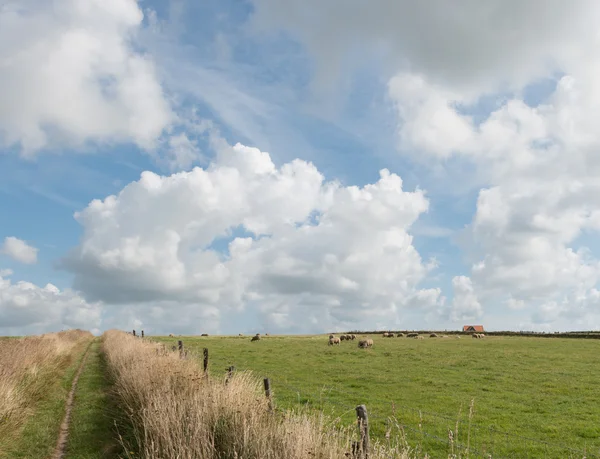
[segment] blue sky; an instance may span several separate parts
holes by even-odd
[[[0,50],[0,59],[21,56],[0,72],[0,82],[11,96],[0,99],[0,242],[5,241],[0,259],[6,293],[0,300],[0,334],[32,333],[77,326],[99,331],[115,326],[145,327],[150,331],[232,333],[264,330],[289,333],[366,327],[451,328],[479,321],[490,329],[564,329],[600,327],[596,230],[595,167],[596,133],[582,121],[596,110],[595,83],[590,76],[597,53],[591,45],[589,20],[598,10],[587,2],[578,2],[571,26],[556,12],[545,17],[560,31],[550,36],[543,21],[514,19],[519,2],[500,3],[485,32],[477,26],[483,11],[463,9],[453,21],[440,22],[445,6],[438,2],[432,10],[380,0],[370,6],[331,4],[255,1],[159,2],[120,0],[85,11],[83,0],[62,0],[53,11],[30,0],[19,9],[0,11],[0,41],[10,44]],[[17,238],[38,251],[35,262],[24,262],[19,248],[4,238]],[[43,312],[29,323],[10,322],[19,307]],[[41,33],[18,37],[34,20],[53,37],[45,42]],[[386,188],[382,168],[402,179],[402,190]],[[227,244],[252,239],[250,252],[231,254]],[[212,185],[207,188],[204,176],[187,174],[194,166],[209,171]],[[289,280],[273,288],[270,280],[274,269]],[[329,254],[329,224],[339,236]],[[139,180],[144,170],[159,174],[157,179]],[[303,190],[286,197],[280,189]],[[510,56],[517,43],[523,56]],[[241,172],[234,177],[226,174],[231,167]],[[359,197],[351,187],[366,187]],[[43,290],[49,282],[60,291]]]

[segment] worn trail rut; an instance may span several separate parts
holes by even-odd
[[[72,386],[67,398],[66,404],[65,415],[61,424],[59,435],[56,447],[52,456],[52,459],[61,459],[64,457],[68,440],[69,426],[74,399],[74,396],[76,391],[79,378],[87,360],[91,347],[91,342],[86,350],[72,382]]]

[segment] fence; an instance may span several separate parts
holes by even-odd
[[[537,458],[600,458],[600,452],[574,448],[559,442],[530,438],[489,425],[480,424],[474,421],[472,402],[455,416],[423,410],[402,404],[400,395],[386,399],[375,397],[371,394],[366,396],[338,386],[325,386],[317,393],[310,393],[300,388],[307,386],[315,387],[315,382],[307,374],[305,379],[293,380],[269,377],[264,378],[265,396],[269,398],[271,409],[309,409],[324,413],[337,425],[342,426],[357,423],[360,437],[355,445],[356,458],[369,448],[369,437],[385,442],[401,441],[412,449],[418,457],[518,458],[526,457]],[[209,352],[206,347],[199,353],[186,350],[181,340],[170,350],[178,352],[182,358],[193,358],[202,361],[205,375],[209,373]],[[225,385],[236,371],[250,371],[254,370],[245,362],[241,361],[222,369]]]

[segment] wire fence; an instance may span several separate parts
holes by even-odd
[[[439,458],[457,458],[461,457],[501,459],[505,458],[600,459],[600,448],[575,448],[563,443],[532,438],[501,429],[493,425],[485,425],[474,421],[473,404],[466,406],[455,416],[422,409],[404,404],[396,397],[383,398],[350,390],[338,384],[323,384],[308,374],[302,379],[279,378],[272,374],[260,375],[270,378],[272,396],[276,404],[284,409],[307,409],[326,414],[337,426],[347,426],[356,421],[356,406],[362,404],[367,406],[372,437],[382,442],[402,441],[420,457]],[[241,360],[233,362],[236,372],[245,371],[256,373],[251,363]],[[186,352],[187,357],[201,360],[207,356],[201,350],[189,348]],[[228,369],[223,368],[223,379],[227,377]],[[212,368],[213,376],[217,370]]]

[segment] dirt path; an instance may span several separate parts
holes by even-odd
[[[66,404],[65,415],[60,427],[60,431],[56,447],[51,459],[61,459],[64,457],[68,436],[69,425],[75,392],[76,390],[78,381],[85,364],[91,348],[91,344],[87,348],[72,382],[72,386],[67,398]]]

